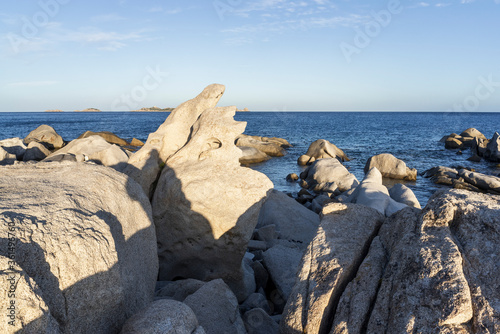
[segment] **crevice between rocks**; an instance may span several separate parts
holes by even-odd
[[[384,221],[381,221],[367,240],[364,245],[360,256],[355,260],[352,272],[340,282],[334,293],[331,296],[328,305],[325,309],[325,313],[323,315],[321,324],[319,330],[319,334],[329,334],[332,328],[334,321],[335,316],[340,299],[344,293],[346,288],[349,283],[355,279],[358,273],[360,267],[362,263],[368,254],[369,250],[374,238],[377,236]]]

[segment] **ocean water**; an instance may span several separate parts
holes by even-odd
[[[276,158],[250,167],[267,175],[273,182],[277,189],[292,193],[301,190],[297,184],[285,182],[285,177],[290,173],[299,173],[305,169],[297,165],[297,158],[306,152],[309,144],[318,139],[326,139],[341,148],[351,160],[343,164],[361,181],[364,175],[363,169],[369,157],[382,153],[390,153],[402,160],[411,168],[416,168],[420,173],[434,166],[461,166],[470,167],[484,173],[498,175],[500,170],[496,163],[486,162],[474,163],[466,160],[470,155],[469,150],[464,150],[462,155],[457,155],[455,150],[446,150],[439,140],[445,135],[455,132],[459,134],[468,127],[473,127],[484,133],[487,138],[491,138],[495,131],[500,131],[500,113],[406,112],[251,112],[236,114],[236,120],[248,122],[245,134],[286,138],[293,146],[285,157]],[[0,139],[15,137],[23,138],[32,130],[42,124],[49,124],[67,141],[74,139],[87,130],[96,131],[110,131],[125,139],[137,138],[145,142],[149,133],[155,131],[169,113],[102,112],[98,113],[66,113],[0,113]],[[403,182],[414,191],[421,204],[425,205],[429,197],[442,186],[435,185],[419,175],[416,182]]]

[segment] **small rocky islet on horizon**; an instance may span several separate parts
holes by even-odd
[[[316,139],[296,162],[306,168],[300,175],[288,174],[287,181],[301,183],[298,195],[276,191],[267,176],[244,166],[287,154],[290,143],[285,139],[244,135],[246,123],[234,121],[236,107],[215,107],[226,88],[214,83],[196,97],[176,107],[144,144],[137,139],[125,140],[109,132],[86,132],[68,143],[51,127],[43,124],[25,137],[0,140],[0,195],[3,236],[0,240],[2,333],[312,333],[500,333],[500,178],[456,166],[439,166],[420,173],[389,153],[373,156],[366,162],[364,179],[359,181],[341,162],[350,160],[344,151],[325,139]],[[471,158],[500,162],[500,140],[497,132],[490,140],[474,128],[442,138],[446,148],[471,151]],[[434,182],[451,187],[437,191],[423,209],[405,181],[430,176]],[[383,178],[396,180],[390,189],[383,185]]]

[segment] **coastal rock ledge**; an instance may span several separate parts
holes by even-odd
[[[473,193],[463,190],[449,190],[436,193],[422,211],[414,208],[406,208],[385,219],[376,211],[360,205],[333,203],[324,208],[320,225],[315,236],[304,254],[295,285],[286,306],[280,325],[280,333],[500,333],[500,247],[500,196]]]

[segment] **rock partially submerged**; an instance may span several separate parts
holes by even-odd
[[[309,147],[305,155],[300,156],[297,163],[300,165],[308,165],[319,159],[336,158],[343,162],[344,161],[349,161],[349,159],[343,151],[333,144],[328,141],[323,139],[319,139],[312,143]]]
[[[118,333],[126,319],[152,302],[158,270],[156,239],[149,202],[138,185],[124,175],[108,168],[93,165],[73,163],[63,165],[40,163],[33,165],[23,165],[0,168],[0,201],[2,205],[0,220],[5,236],[0,239],[0,255],[7,257],[13,256],[16,263],[6,271],[21,281],[25,292],[26,302],[18,299],[16,303],[22,309],[24,331],[29,333],[58,332],[47,329],[53,327],[53,318],[63,333]],[[8,284],[0,284],[0,295],[7,296]],[[8,228],[15,241],[14,247],[7,234]],[[7,323],[3,320],[0,327]]]
[[[251,147],[255,148],[269,156],[276,157],[281,157],[287,154],[285,148],[293,147],[285,139],[277,138],[270,138],[266,137],[252,136],[242,134],[237,137],[235,142],[236,146],[241,147]]]
[[[470,191],[496,194],[500,194],[500,177],[492,175],[488,175],[480,173],[460,167],[458,169],[440,166],[429,169],[423,173],[424,177],[430,178],[434,183],[449,186],[458,189],[465,189]]]
[[[405,162],[401,160],[396,158],[393,155],[386,153],[370,157],[365,166],[364,170],[365,174],[369,172],[374,166],[379,170],[383,177],[394,179],[398,179],[412,181],[416,180],[417,176],[417,170],[408,168]]]
[[[301,174],[301,178],[306,181],[308,188],[318,192],[326,192],[333,193],[337,191],[343,192],[355,187],[359,184],[359,182],[354,175],[347,170],[338,159],[332,158],[318,159]]]
[[[253,164],[263,162],[268,160],[272,158],[265,153],[254,147],[241,146],[238,148],[242,151],[242,155],[239,159],[239,162],[243,165]]]

